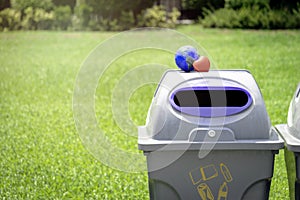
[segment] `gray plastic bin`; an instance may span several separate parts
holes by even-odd
[[[290,195],[290,199],[300,200],[300,82],[291,102],[288,114],[288,124],[277,125],[276,128],[282,136],[285,141],[285,158],[288,176],[289,182]]]
[[[248,71],[238,70],[211,71],[206,73],[199,73],[195,72],[187,73],[175,70],[170,70],[165,73],[154,95],[145,126],[139,128],[139,149],[144,151],[147,161],[150,195],[150,199],[177,199],[190,200],[194,199],[211,200],[235,200],[239,199],[248,200],[268,199],[271,180],[273,175],[274,155],[284,146],[283,141],[271,127],[270,122],[261,93],[253,77]]]

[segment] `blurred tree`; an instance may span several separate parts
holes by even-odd
[[[293,11],[294,9],[298,9],[297,8],[300,4],[300,0],[270,0],[270,7],[273,9],[288,9],[289,11]]]
[[[227,8],[231,8],[236,10],[239,9],[243,8],[256,6],[260,8],[261,9],[265,8],[269,8],[270,6],[269,7],[270,0],[225,0],[225,7]]]
[[[176,8],[177,10],[181,10],[182,0],[158,0],[157,4],[160,5],[164,6],[166,8],[167,12],[172,12],[173,8]]]
[[[71,25],[72,13],[71,9],[69,5],[64,5],[66,6],[56,6],[54,9],[54,18],[55,20],[53,26],[54,26],[53,28],[60,30],[67,30]]]
[[[122,0],[124,1],[116,0],[109,0],[111,1],[103,0],[77,0],[76,5],[77,7],[81,4],[86,4],[91,7],[93,8],[93,14],[107,19],[116,19],[120,17],[123,10],[124,12],[133,11],[135,17],[143,10],[150,7],[154,5],[154,0],[146,0],[148,1],[142,0],[134,0],[136,1],[128,0]]]
[[[53,4],[56,6],[68,6],[73,10],[76,4],[76,0],[52,0]]]
[[[267,8],[268,9],[283,10],[287,10],[292,11],[293,9],[297,9],[297,6],[300,5],[300,0],[225,0],[225,7],[227,8],[231,8],[236,10],[241,8],[257,6],[261,9]]]
[[[182,18],[193,19],[197,19],[199,16],[202,17],[204,16],[203,9],[207,9],[214,10],[221,8],[223,8],[225,4],[225,0],[182,0],[182,8],[181,12],[182,14]]]
[[[12,8],[13,8],[17,10],[23,11],[27,8],[32,7],[33,9],[40,8],[46,10],[44,11],[48,11],[52,9],[53,9],[53,5],[52,0],[11,0],[11,4]]]
[[[10,5],[10,0],[0,0],[0,10],[5,10],[3,9],[8,8],[12,5]]]
[[[86,29],[88,27],[91,17],[93,10],[94,9],[90,6],[84,3],[81,4],[77,5],[76,4],[75,10],[74,12],[77,19],[76,23],[73,25],[75,25],[75,29],[82,30]]]

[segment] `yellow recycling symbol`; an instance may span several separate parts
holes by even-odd
[[[215,165],[211,164],[213,165],[209,165],[195,169],[189,172],[189,175],[191,180],[194,185],[198,185],[197,188],[199,194],[202,200],[215,200],[215,199],[212,192],[210,188],[210,187],[204,182],[215,178],[219,176],[219,173]],[[228,195],[228,187],[227,183],[230,183],[233,179],[229,169],[224,163],[222,163],[218,166],[219,170],[223,176],[225,181],[221,184],[218,192],[218,196],[217,200],[226,200]]]

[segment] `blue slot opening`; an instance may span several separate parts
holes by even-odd
[[[209,117],[226,116],[236,114],[241,112],[245,110],[252,104],[252,100],[251,96],[248,91],[242,88],[232,87],[192,87],[188,88],[182,88],[172,93],[170,97],[170,102],[173,108],[180,112],[187,114],[196,116]]]

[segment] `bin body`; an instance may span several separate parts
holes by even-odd
[[[180,158],[167,167],[153,172],[149,172],[149,179],[150,199],[226,199],[241,199],[245,200],[262,199],[268,199],[272,175],[273,173],[274,152],[270,151],[240,150],[217,150],[213,151],[203,159],[199,159],[197,150],[190,150],[183,153]],[[158,152],[147,154],[148,165],[154,162],[160,162],[161,157],[167,157],[176,152],[171,151],[169,152]]]
[[[285,160],[287,171],[289,181],[290,199],[292,200],[297,199],[295,200],[300,200],[300,82],[290,104],[288,115],[288,123],[286,124],[277,125],[276,128],[281,135],[285,141]]]
[[[150,195],[150,199],[201,199],[205,200],[238,199],[268,199],[271,180],[273,174],[274,156],[283,145],[283,141],[272,127],[269,119],[261,93],[253,77],[248,71],[236,70],[211,71],[207,73],[184,73],[180,71],[170,70],[165,73],[154,95],[145,126],[139,128],[139,149],[144,151],[147,161]]]

